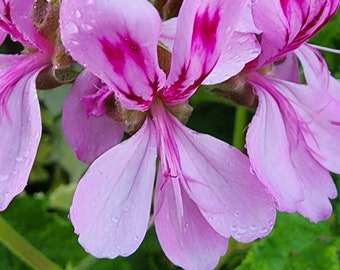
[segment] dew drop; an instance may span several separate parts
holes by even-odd
[[[0,182],[6,181],[9,177],[8,175],[0,175]]]
[[[18,174],[18,170],[14,170],[13,173],[14,175]]]
[[[82,24],[81,26],[84,30],[88,30],[89,31],[93,29],[94,28],[90,25],[86,24]]]
[[[244,226],[238,228],[238,233],[241,234],[245,234],[247,231],[246,227],[242,227]]]
[[[5,198],[8,198],[10,194],[9,192],[6,192],[4,195]]]
[[[79,10],[76,10],[75,13],[74,13],[76,18],[81,18],[81,14]]]
[[[237,219],[240,215],[240,213],[239,212],[235,212],[234,215]]]
[[[256,175],[254,170],[250,165],[249,170],[252,175]]]
[[[23,160],[23,158],[19,156],[19,157],[16,158],[17,163],[18,162],[22,162]]]
[[[118,217],[113,217],[112,220],[112,222],[117,223],[118,223],[119,220]]]
[[[139,240],[139,236],[134,236],[134,241],[138,242]]]
[[[256,225],[251,225],[250,228],[250,230],[254,232],[258,230],[256,229],[258,229]]]
[[[272,227],[274,223],[274,221],[273,220],[269,220],[268,224],[269,224],[270,227]]]
[[[185,223],[185,228],[189,228],[189,223]]]
[[[230,228],[232,232],[236,232],[237,231],[237,227],[234,225],[233,224]]]
[[[70,21],[65,25],[66,30],[70,33],[73,34],[79,33],[77,32],[79,31],[77,25],[74,23]]]
[[[270,230],[266,227],[264,227],[260,229],[260,233],[266,233]]]

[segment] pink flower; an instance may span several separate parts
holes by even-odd
[[[262,51],[258,58],[246,66],[244,73],[245,80],[253,86],[259,102],[256,112],[249,127],[246,140],[248,152],[252,167],[262,183],[267,187],[277,200],[279,211],[297,212],[315,222],[328,218],[331,213],[332,209],[329,199],[336,197],[337,191],[328,170],[340,173],[339,139],[340,129],[340,116],[338,112],[340,107],[339,90],[340,83],[330,76],[328,69],[321,55],[314,49],[304,44],[313,35],[328,21],[339,5],[339,1],[296,1],[289,0],[268,2],[259,1],[253,5],[253,12],[255,24],[262,33],[260,38]],[[303,67],[306,84],[299,84],[298,58]]]
[[[80,242],[87,251],[97,257],[113,258],[132,254],[142,242],[148,227],[152,202],[154,179],[156,175],[153,209],[153,220],[159,241],[165,253],[172,262],[186,269],[212,269],[226,250],[228,238],[232,236],[239,241],[247,242],[269,234],[275,218],[275,210],[272,198],[249,170],[250,165],[245,155],[225,143],[207,135],[199,134],[186,128],[174,115],[178,110],[187,108],[186,102],[212,70],[220,56],[226,40],[233,35],[237,20],[245,5],[245,1],[207,1],[185,0],[179,14],[176,34],[174,39],[170,70],[163,71],[158,65],[157,48],[161,30],[161,21],[156,11],[148,1],[141,0],[129,1],[112,0],[108,1],[63,1],[61,8],[62,40],[73,57],[108,86],[96,85],[100,89],[110,90],[123,106],[127,115],[133,114],[143,119],[142,126],[132,137],[108,150],[95,160],[78,185],[69,214]],[[81,118],[89,111],[89,116],[103,116],[109,107],[99,100],[106,100],[108,92],[85,92],[85,98],[81,98]],[[79,103],[75,97],[68,105],[71,114],[72,101],[78,109]],[[120,136],[113,135],[114,141]],[[110,139],[104,134],[104,140]]]
[[[53,46],[37,32],[32,23],[33,0],[23,0],[25,1],[13,0],[10,1],[0,0],[0,41],[3,42],[5,35],[10,34],[12,38],[22,43],[31,53],[23,53],[19,55],[0,55],[0,130],[1,134],[0,175],[0,210],[4,210],[15,196],[23,190],[27,183],[28,178],[37,150],[41,134],[41,124],[39,104],[37,98],[35,81],[40,71],[50,64],[53,51]]]

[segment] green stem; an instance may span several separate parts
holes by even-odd
[[[233,135],[233,146],[237,148],[242,151],[244,151],[244,130],[247,124],[247,109],[243,107],[239,106],[237,106],[236,109],[234,126]]]
[[[73,270],[84,270],[91,269],[91,268],[97,261],[98,260],[90,255],[86,256],[84,259],[83,258],[80,262]]]
[[[41,270],[63,270],[60,267],[50,260],[44,255],[34,247],[24,238],[5,220],[0,216],[0,241],[5,246],[14,254],[21,260],[31,267],[32,269]]]

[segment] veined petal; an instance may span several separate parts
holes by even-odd
[[[228,238],[232,236],[239,241],[248,242],[268,234],[272,228],[275,218],[275,205],[271,195],[267,192],[265,188],[250,171],[250,163],[246,156],[236,149],[225,143],[210,136],[197,133],[187,128],[161,106],[155,102],[151,108],[151,112],[159,135],[159,150],[160,166],[163,176],[158,178],[160,189],[169,182],[173,182],[174,202],[179,221],[184,214],[185,207],[182,193],[186,192],[192,202],[194,202],[201,213],[214,230],[224,237]],[[156,207],[155,213],[159,212]]]
[[[308,218],[313,222],[316,222],[327,219],[332,213],[332,206],[328,198],[334,199],[337,195],[336,187],[328,171],[317,162],[311,155],[306,147],[303,147],[303,144],[297,142],[297,146],[291,153],[292,162],[297,169],[304,192],[304,200],[297,202],[297,211],[302,215]]]
[[[102,1],[63,1],[61,5],[61,36],[64,44],[71,54],[73,58],[83,65],[90,71],[104,81],[112,90],[116,91],[117,96],[127,109],[140,110],[144,111],[148,109],[159,86],[164,83],[165,76],[158,66],[157,53],[157,45],[161,27],[160,18],[155,8],[146,0],[124,1],[114,0]]]
[[[339,139],[340,129],[340,117],[339,112],[340,104],[340,100],[332,97],[328,91],[311,89],[311,87],[273,79],[271,84],[279,91],[290,101],[293,107],[298,114],[301,120],[301,124],[303,135],[311,151],[311,155],[326,168],[336,173],[340,173],[340,143]]]
[[[323,91],[328,89],[329,80],[330,76],[328,68],[326,63],[321,54],[317,50],[306,44],[304,44],[294,51],[302,65],[304,73],[305,78],[308,85],[314,89]]]
[[[221,56],[213,70],[203,82],[202,84],[215,84],[223,82],[227,80],[233,76],[237,74],[243,69],[246,64],[258,56],[261,50],[260,46],[254,34],[250,33],[246,33],[234,32],[231,38],[228,39],[222,52]]]
[[[7,32],[3,31],[0,27],[0,46],[1,46],[5,39],[7,35]]]
[[[95,161],[81,180],[76,190],[70,212],[71,220],[79,237],[79,241],[86,251],[98,258],[114,258],[118,256],[127,256],[131,254],[137,249],[144,237],[147,230],[151,204],[152,193],[156,167],[156,142],[155,131],[151,122],[147,119],[143,126],[135,135],[106,152]]]
[[[156,190],[155,193],[155,208],[156,210],[154,222],[158,238],[164,252],[169,259],[175,264],[185,269],[203,269],[213,269],[217,264],[220,257],[226,252],[228,240],[217,233],[204,218],[200,212],[195,202],[188,196],[178,180],[176,179],[168,181],[162,186],[161,186],[164,181],[161,170],[159,170]],[[180,190],[183,207],[183,216],[179,216],[175,201],[177,200],[173,185],[178,185]]]
[[[162,22],[162,27],[160,37],[160,41],[171,51],[173,50],[173,46],[176,34],[177,24],[178,18],[176,17]]]
[[[121,141],[124,131],[122,124],[117,123],[112,119],[105,115],[105,110],[103,115],[88,115],[84,107],[81,103],[81,98],[87,95],[96,93],[103,85],[97,77],[85,71],[77,79],[74,83],[64,103],[62,120],[64,133],[68,143],[75,152],[78,159],[86,163],[90,163],[103,153],[108,150]]]
[[[249,66],[257,68],[261,67],[278,59],[281,55],[281,50],[287,45],[288,27],[288,22],[284,14],[280,4],[278,0],[267,2],[269,1],[259,1],[255,2],[252,6],[252,11],[255,24],[258,29],[262,32],[261,37],[261,48],[262,48],[260,56],[253,62]]]
[[[261,41],[262,52],[258,59],[251,65],[260,67],[277,60],[291,51],[297,48],[305,42],[321,29],[328,21],[334,13],[339,5],[339,0],[330,1],[328,0],[305,0],[301,1],[291,0],[276,0],[274,1],[257,1],[253,6],[253,13],[255,24],[262,32]]]
[[[293,99],[293,95],[301,95],[307,90],[305,86],[270,78],[266,82],[257,77],[256,89],[259,99],[259,106],[249,128],[247,136],[247,147],[252,166],[261,181],[267,186],[278,202],[280,211],[297,211],[312,221],[319,221],[328,217],[332,211],[329,199],[336,197],[336,188],[328,172],[321,164],[322,155],[313,149],[310,143],[319,144],[319,138],[312,128],[310,120],[300,111],[307,108],[298,108],[299,100]],[[288,95],[288,84],[295,85],[294,91]],[[323,103],[321,96],[317,101]],[[311,91],[311,95],[315,92]]]
[[[22,44],[36,48],[42,51],[49,50],[51,49],[51,44],[49,44],[47,40],[40,35],[33,26],[32,17],[32,13],[34,6],[34,0],[10,0],[8,5],[8,9],[10,13],[11,19],[17,31],[22,34],[22,39],[18,39]]]
[[[216,0],[211,1],[205,0],[203,1],[185,0],[181,7],[178,18],[176,34],[173,47],[170,72],[167,81],[167,87],[161,92],[163,101],[168,104],[177,104],[186,100],[193,94],[195,90],[202,82],[215,66],[220,56],[225,43],[232,35],[235,29],[241,14],[246,5],[246,1]]]
[[[16,83],[11,90],[6,100],[6,114],[1,114],[0,127],[0,131],[2,135],[1,143],[0,166],[0,210],[4,210],[15,196],[22,192],[27,183],[29,174],[31,170],[37,150],[41,134],[41,122],[39,104],[35,88],[35,80],[39,71],[35,70],[24,75]]]
[[[266,91],[263,87],[271,87],[268,85],[256,85],[256,91],[258,96],[259,102],[256,112],[248,128],[246,139],[247,151],[250,159],[251,165],[256,174],[260,180],[269,190],[277,200],[279,210],[284,211],[292,212],[296,211],[296,201],[303,201],[303,187],[299,181],[299,177],[292,163],[290,155],[291,148],[289,143],[288,136],[284,120],[281,114],[280,108],[277,100]],[[295,119],[291,119],[293,122]]]
[[[296,57],[294,53],[290,53],[285,56],[277,61],[273,63],[272,70],[272,74],[273,72],[274,76],[283,80],[289,81],[297,83],[300,81],[300,74],[297,57]]]
[[[272,229],[276,216],[275,205],[272,197],[251,171],[250,163],[246,156],[238,150],[227,144],[208,135],[197,133],[187,128],[176,120],[172,119],[172,126],[178,148],[181,168],[185,181],[184,186],[191,199],[195,202],[207,221],[218,233],[227,238],[231,236],[241,242],[248,242],[267,235]]]

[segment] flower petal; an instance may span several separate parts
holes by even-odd
[[[323,27],[328,21],[334,13],[339,5],[339,0],[332,1],[326,0],[305,0],[301,1],[289,0],[284,0],[280,1],[257,1],[253,6],[253,14],[256,27],[262,31],[261,40],[262,52],[260,56],[257,60],[257,67],[263,66],[277,60],[289,52],[297,48],[305,42]]]
[[[121,141],[124,132],[123,127],[121,124],[115,122],[106,115],[94,116],[96,115],[87,115],[84,107],[80,101],[83,96],[96,93],[102,84],[99,79],[90,73],[86,72],[83,72],[74,83],[65,101],[63,111],[62,123],[65,136],[68,143],[75,152],[78,159],[89,164],[100,155]]]
[[[339,116],[340,101],[330,95],[330,92],[320,89],[316,91],[307,86],[286,82],[279,80],[272,80],[272,83],[291,103],[301,119],[302,124],[304,124],[302,131],[307,144],[310,148],[312,156],[322,164],[326,168],[336,173],[340,173],[340,143],[339,139],[340,129],[340,114]]]
[[[208,135],[200,134],[188,129],[176,120],[174,118],[172,127],[175,134],[179,153],[182,171],[186,181],[185,187],[191,199],[197,204],[199,209],[211,226],[224,237],[234,237],[237,241],[244,242],[248,242],[268,234],[272,229],[275,219],[275,204],[271,195],[267,192],[265,188],[251,172],[250,163],[246,156],[236,149],[227,144]]]
[[[328,68],[326,63],[321,54],[317,50],[306,44],[301,46],[293,52],[297,55],[297,56],[303,68],[305,78],[308,85],[317,90],[323,91],[328,89],[329,82],[330,76]]]
[[[167,88],[161,93],[164,102],[168,104],[177,104],[188,99],[211,71],[214,67],[220,56],[226,41],[233,33],[244,8],[246,7],[246,1],[217,0],[211,1],[205,0],[203,1],[185,0],[181,7],[178,18],[176,34],[174,42],[170,73],[167,80]]]
[[[31,170],[37,150],[41,134],[41,122],[39,104],[35,88],[35,81],[38,71],[36,70],[27,73],[19,79],[13,87],[6,101],[6,105],[2,104],[2,111],[0,125],[1,138],[0,171],[0,211],[4,210],[16,195],[23,191],[27,183],[29,174]]]
[[[176,34],[177,24],[178,18],[176,17],[162,22],[162,27],[160,37],[160,41],[171,51],[173,50],[173,46]]]
[[[328,171],[323,167],[308,153],[306,148],[303,148],[301,144],[296,144],[298,145],[291,153],[292,162],[298,171],[300,178],[300,182],[304,190],[304,200],[297,203],[297,211],[302,215],[308,218],[313,222],[317,222],[329,218],[332,212],[332,206],[328,198],[334,199],[337,195],[336,187]]]
[[[107,1],[63,1],[61,5],[61,36],[64,44],[71,54],[73,58],[83,65],[90,71],[101,79],[113,90],[117,92],[117,96],[127,109],[140,110],[144,111],[148,109],[156,93],[158,86],[164,84],[165,76],[158,66],[157,53],[157,45],[161,27],[160,18],[156,10],[148,1],[142,0],[128,1],[111,0]]]
[[[227,80],[241,71],[247,63],[256,58],[259,54],[261,50],[260,46],[255,36],[251,33],[246,33],[234,32],[231,38],[227,40],[222,54],[213,70],[203,82],[202,84],[215,84],[223,82]]]
[[[285,123],[282,117],[280,109],[276,101],[263,87],[263,85],[255,85],[259,101],[255,114],[248,128],[246,139],[247,151],[250,159],[251,165],[256,174],[260,180],[269,190],[277,200],[279,210],[284,211],[292,212],[296,211],[296,201],[303,201],[303,190],[297,173],[291,161],[290,152],[291,150],[286,129]]]
[[[142,128],[128,140],[121,143],[106,152],[95,161],[81,180],[76,190],[70,212],[71,220],[79,237],[79,241],[86,251],[98,258],[114,258],[119,255],[124,256],[130,255],[137,249],[144,237],[147,230],[150,212],[152,193],[156,167],[156,142],[155,131],[152,124],[147,119]]]
[[[9,6],[10,14],[11,18],[16,30],[22,35],[22,38],[18,39],[22,44],[33,47],[33,48],[37,48],[43,51],[51,49],[51,46],[46,39],[43,38],[36,30],[33,26],[32,17],[32,13],[34,6],[34,0],[9,0]],[[15,35],[15,38],[19,38],[19,37]]]
[[[272,69],[272,73],[273,73],[275,77],[285,80],[297,83],[300,81],[300,73],[297,58],[294,53],[290,53],[281,59],[273,63]]]
[[[281,93],[288,92],[287,85],[294,83],[285,82],[275,79],[267,79],[271,82],[262,80],[257,77],[258,83],[256,89],[259,99],[259,105],[256,113],[249,128],[247,136],[247,147],[252,166],[259,178],[268,188],[277,200],[278,204],[280,210],[292,212],[297,211],[312,221],[319,221],[328,217],[331,212],[331,206],[328,198],[334,198],[336,195],[336,188],[329,174],[325,168],[320,165],[320,158],[317,160],[318,152],[313,151],[308,141],[311,140],[318,141],[315,131],[310,129],[308,133],[305,124],[309,126],[308,119],[301,117],[300,109],[292,105],[298,101],[297,99],[291,104],[289,99]],[[292,94],[297,95],[301,92],[305,92],[306,86],[300,85],[296,85]],[[310,134],[312,138],[308,138],[306,134]],[[262,133],[262,137],[257,135]],[[314,93],[312,90],[310,94]]]
[[[182,187],[180,187],[181,197],[183,204],[183,216],[179,217],[175,202],[176,201],[174,185],[181,185],[177,179],[172,181],[167,181],[165,185],[160,186],[164,181],[161,171],[159,171],[155,196],[155,208],[156,210],[154,222],[158,238],[164,252],[169,259],[175,264],[185,269],[213,269],[217,264],[220,257],[226,252],[228,239],[221,236],[209,225],[200,212],[195,202],[191,200]]]

